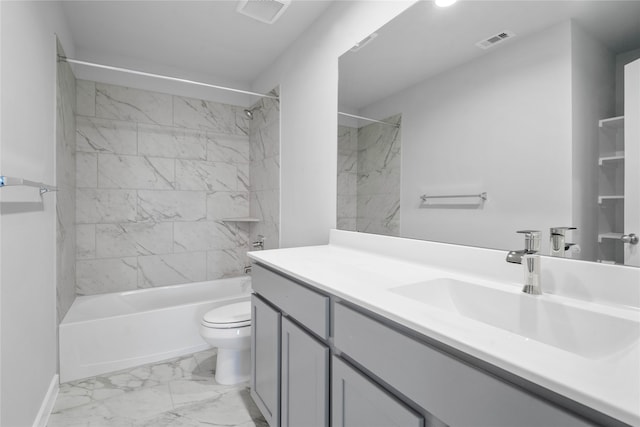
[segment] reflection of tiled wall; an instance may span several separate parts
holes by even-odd
[[[76,99],[76,80],[69,65],[64,62],[57,62],[57,97],[56,148],[56,184],[59,190],[55,194],[56,199],[57,233],[56,239],[57,243],[56,258],[57,307],[58,321],[62,320],[75,298],[75,258],[76,254],[75,215],[75,119]],[[58,42],[58,52],[64,56],[62,48]]]
[[[337,182],[337,228],[341,230],[356,231],[357,203],[356,204],[357,192],[357,156],[358,142],[357,138],[358,132],[356,128],[344,126],[339,126],[338,131],[338,163],[337,167],[338,171]]]
[[[224,217],[246,217],[249,213],[249,125],[241,107],[79,80],[77,84],[77,209],[77,293],[84,295],[214,279],[242,274],[248,242],[248,227],[220,221]]]
[[[399,236],[400,217],[399,219],[401,166],[400,159],[400,128],[381,124],[375,123],[363,127],[358,130],[357,189],[357,231]],[[397,115],[384,120],[390,123],[400,123],[401,116]]]
[[[251,161],[250,168],[251,196],[251,216],[258,218],[262,221],[250,225],[250,238],[252,242],[256,241],[258,235],[263,235],[265,239],[265,249],[279,248],[279,191],[280,187],[279,146],[279,101],[267,98],[263,98],[251,108],[260,107],[254,110],[254,116],[250,123]]]

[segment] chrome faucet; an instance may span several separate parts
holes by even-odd
[[[576,245],[573,243],[566,243],[565,236],[566,231],[571,230],[576,230],[576,227],[551,227],[550,230],[550,255],[557,257],[564,257],[566,252],[570,247]]]
[[[509,251],[506,257],[506,261],[510,263],[522,264],[524,267],[524,282],[523,292],[534,295],[539,295],[542,293],[540,283],[540,258],[538,254],[540,247],[541,232],[537,230],[521,230],[517,232],[525,235],[525,249],[521,250],[515,250]]]

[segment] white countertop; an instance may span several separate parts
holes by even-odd
[[[514,274],[504,265],[496,263],[494,277],[473,273],[472,267],[456,268],[418,261],[413,257],[403,256],[403,246],[412,251],[421,248],[426,251],[458,250],[455,246],[416,241],[332,230],[330,245],[250,252],[249,256],[256,261],[387,318],[422,334],[480,359],[619,420],[635,426],[640,425],[640,340],[608,355],[588,358],[482,323],[465,318],[455,313],[429,306],[389,291],[391,288],[443,277],[478,283],[491,281],[492,285],[521,289],[521,270]],[[640,339],[640,308],[633,306],[587,301],[547,293],[533,298],[550,298],[562,304],[579,304],[583,307],[606,311],[638,322],[638,334]],[[634,283],[626,283],[640,278],[640,269],[623,271],[622,277],[625,282],[619,285],[635,295],[634,287],[640,288],[640,280]],[[498,251],[459,247],[462,263],[470,250],[481,259],[485,250],[489,261]],[[368,244],[373,243],[371,251],[364,249],[361,239],[366,239]],[[503,270],[508,272],[502,280],[499,276]],[[380,248],[392,245],[394,250]]]

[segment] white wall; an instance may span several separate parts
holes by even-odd
[[[548,230],[550,226],[571,225],[571,171],[567,166],[571,159],[571,35],[569,22],[548,29],[537,35],[504,43],[480,58],[434,77],[388,99],[359,111],[364,116],[379,117],[402,113],[402,163],[401,236],[496,248],[523,248],[523,237],[516,234],[515,230],[528,229]],[[424,194],[473,194],[488,192],[488,200],[482,209],[454,209],[420,208],[419,195]],[[548,245],[547,238],[543,240],[543,248]]]
[[[152,78],[74,64],[72,68],[76,78],[157,92],[222,103],[247,107],[257,102],[260,98],[256,96],[241,94],[197,85],[181,83],[163,79]],[[210,75],[150,62],[139,58],[134,58],[96,52],[83,48],[78,48],[75,57],[67,52],[67,56],[72,59],[77,58],[87,62],[115,66],[189,80],[237,89],[250,91],[246,84],[241,82]]]
[[[36,189],[20,188],[6,188],[1,191],[0,219],[2,264],[0,274],[0,291],[2,295],[0,310],[0,366],[1,382],[0,391],[1,425],[8,427],[33,425],[48,389],[57,372],[57,334],[55,280],[55,196],[51,194],[44,195],[42,204]],[[74,54],[58,2],[14,2],[2,1],[1,6],[1,103],[0,174],[53,183],[55,175],[56,42],[54,32],[58,34],[67,53]],[[19,199],[25,203],[10,203]]]
[[[640,58],[640,48],[626,52],[620,53],[616,56],[616,108],[615,115],[618,116],[624,115],[624,66],[629,63],[632,62],[636,59]]]
[[[281,156],[280,247],[287,247],[328,243],[328,230],[336,226],[337,147],[338,57],[355,44],[410,6],[414,1],[382,1],[378,2],[335,2],[327,10],[253,85],[255,91],[266,91],[280,84],[281,94]]]
[[[607,47],[582,30],[577,24],[573,23],[571,33],[572,55],[572,134],[573,157],[571,164],[573,176],[572,188],[573,202],[573,216],[571,225],[579,229],[569,233],[567,241],[577,243],[581,246],[580,259],[596,261],[597,257],[598,209],[597,201],[598,189],[598,145],[599,137],[598,120],[614,116],[615,56]]]

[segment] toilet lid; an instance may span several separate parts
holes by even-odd
[[[209,327],[216,328],[233,328],[246,326],[250,326],[251,322],[251,305],[250,301],[245,301],[214,308],[206,313],[203,318],[203,324]]]

